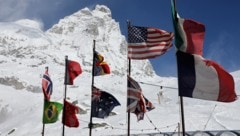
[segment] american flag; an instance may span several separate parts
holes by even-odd
[[[52,93],[53,85],[53,84],[48,73],[48,69],[47,67],[44,76],[43,74],[42,83],[42,88],[44,96],[46,100],[50,100],[50,97]]]
[[[133,26],[129,26],[128,29],[128,58],[131,59],[145,59],[154,58],[163,54],[170,48],[172,47],[172,40],[174,36],[174,34],[173,33],[158,29],[149,27],[143,27]]]
[[[142,92],[141,88],[137,82],[129,76],[128,77],[128,98],[127,111],[133,113],[135,113],[137,117],[138,121],[141,120],[143,120],[144,116],[144,114],[146,111],[150,111],[150,110],[154,109],[154,108],[153,104],[144,97]]]

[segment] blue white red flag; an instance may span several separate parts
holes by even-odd
[[[44,76],[43,74],[42,83],[42,89],[44,96],[44,97],[46,100],[50,100],[50,97],[52,93],[53,88],[53,84],[50,77],[48,72],[48,68],[47,67]]]
[[[127,111],[132,113],[136,114],[138,121],[141,120],[143,120],[144,116],[144,113],[153,109],[154,109],[154,107],[152,103],[143,96],[142,90],[139,84],[133,79],[129,76],[128,77],[128,95]]]
[[[186,52],[177,51],[176,56],[177,56],[178,74],[178,76],[179,96],[183,96],[188,97],[201,99],[214,101],[227,102],[231,102],[236,101],[237,97],[235,90],[234,80],[231,74],[224,70],[220,65],[213,61],[204,59],[200,55],[185,53]]]

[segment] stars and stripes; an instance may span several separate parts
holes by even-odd
[[[128,29],[128,58],[131,59],[143,59],[154,58],[163,54],[170,48],[172,47],[172,45],[173,33],[162,30],[156,28],[144,27],[133,26],[129,26]]]
[[[42,89],[44,96],[44,97],[46,100],[50,100],[50,97],[52,93],[53,85],[53,84],[50,77],[48,72],[48,68],[47,67],[44,76],[43,74],[42,83]]]

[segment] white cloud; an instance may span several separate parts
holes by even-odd
[[[59,8],[59,4],[60,5],[65,1],[61,0],[56,0],[52,1],[46,0],[0,0],[1,4],[0,5],[0,21],[14,21],[19,19],[28,18],[41,18],[39,17],[42,13],[46,12],[50,12],[53,11],[57,8]]]
[[[28,9],[29,2],[32,0],[0,0],[0,20],[3,21],[11,21],[16,20],[21,18],[25,18],[27,7]]]

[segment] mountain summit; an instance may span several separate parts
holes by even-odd
[[[29,77],[24,76],[28,70],[28,74],[39,73],[47,66],[51,69],[64,69],[64,60],[65,56],[67,55],[69,59],[77,61],[81,64],[84,72],[91,74],[93,40],[96,40],[96,50],[105,57],[105,61],[110,65],[112,75],[116,75],[123,76],[127,74],[127,43],[125,38],[121,33],[119,25],[111,16],[111,12],[108,7],[101,5],[97,5],[94,10],[92,10],[85,8],[73,14],[62,19],[50,29],[46,31],[42,31],[42,24],[37,21],[25,19],[14,22],[8,22],[0,23],[0,54],[1,61],[0,66],[5,69],[0,70],[2,71],[1,77],[13,77],[29,85],[37,85],[36,83],[29,81]],[[132,76],[149,78],[156,76],[154,71],[149,61],[148,60],[138,61],[132,60]],[[39,76],[37,74],[30,79],[34,81],[39,80]],[[9,65],[13,66],[17,69],[13,72],[8,69]],[[62,73],[57,74],[64,74],[64,70],[62,70]],[[23,80],[19,78],[25,77]]]

